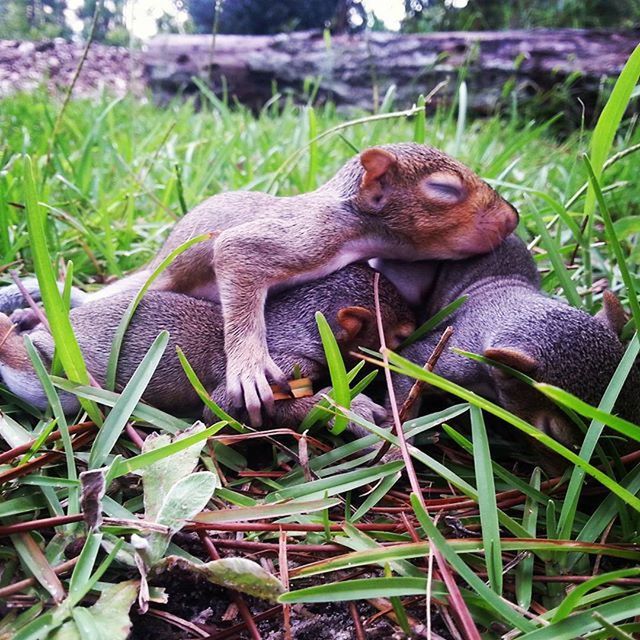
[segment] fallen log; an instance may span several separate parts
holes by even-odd
[[[508,92],[510,99],[526,100],[564,84],[577,107],[577,97],[589,107],[594,107],[603,79],[616,77],[640,38],[640,30],[618,33],[596,30],[560,29],[552,30],[487,32],[452,32],[424,34],[371,33],[325,37],[321,32],[300,32],[270,36],[206,35],[161,35],[151,40],[143,57],[147,80],[156,94],[162,98],[194,90],[193,76],[201,78],[218,94],[225,93],[254,108],[260,108],[272,95],[274,87],[300,101],[308,100],[309,78],[317,84],[317,96],[323,100],[330,99],[339,105],[374,109],[389,87],[395,84],[398,106],[409,106],[420,93],[426,94],[439,82],[446,79],[449,83],[439,94],[439,101],[450,101],[455,94],[459,79],[464,75],[469,91],[469,107],[473,112],[492,113]]]

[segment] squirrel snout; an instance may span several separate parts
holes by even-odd
[[[505,200],[503,207],[505,210],[505,225],[506,235],[511,234],[516,228],[519,222],[519,213],[517,209],[510,203]]]
[[[495,204],[489,208],[487,213],[496,225],[503,237],[510,235],[517,227],[519,220],[519,214],[516,208],[503,198],[499,198]]]

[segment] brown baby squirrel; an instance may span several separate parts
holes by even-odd
[[[121,389],[128,381],[160,331],[167,330],[170,334],[169,344],[142,398],[155,407],[175,413],[202,412],[202,404],[185,375],[176,354],[176,346],[180,346],[203,384],[222,408],[243,420],[243,415],[234,411],[225,389],[225,362],[222,313],[219,304],[172,292],[149,291],[144,296],[132,319],[126,334],[118,362],[117,387]],[[328,373],[324,352],[315,320],[315,311],[321,311],[325,315],[345,356],[359,346],[377,348],[379,343],[374,310],[373,283],[374,271],[364,265],[352,265],[322,279],[278,293],[268,300],[266,307],[267,340],[270,352],[286,376],[293,377],[295,370],[316,382],[324,381]],[[71,322],[89,371],[100,385],[104,383],[108,359],[116,330],[131,298],[131,292],[125,292],[72,309],[70,313]],[[48,406],[47,399],[32,366],[21,334],[12,330],[13,326],[7,315],[0,314],[0,374],[5,385],[17,396],[42,409]],[[394,287],[385,278],[380,283],[381,309],[387,340],[396,345],[413,331],[415,325],[412,314]],[[282,426],[296,426],[327,389],[323,389],[311,397],[275,403],[274,422]],[[41,326],[26,332],[48,366],[51,362],[54,346],[52,336]],[[362,394],[354,399],[354,411],[379,423],[387,412]],[[69,413],[78,409],[77,397],[68,393],[61,393],[64,411]]]
[[[491,251],[517,226],[518,212],[470,169],[436,149],[424,145],[405,143],[369,148],[347,162],[334,177],[316,191],[291,197],[277,197],[261,192],[232,192],[215,195],[197,206],[177,223],[156,258],[144,269],[89,297],[95,299],[140,286],[152,270],[173,250],[192,237],[211,231],[216,234],[212,240],[195,245],[177,257],[152,286],[156,289],[181,293],[221,302],[224,321],[227,391],[232,402],[240,407],[244,403],[254,426],[261,424],[261,406],[273,411],[273,398],[268,379],[286,388],[286,375],[274,362],[267,348],[264,309],[266,294],[329,274],[350,263],[375,257],[409,260],[428,259],[458,259]]]
[[[612,293],[605,294],[603,310],[594,317],[542,293],[535,263],[525,244],[513,234],[490,254],[457,262],[440,263],[387,264],[387,273],[416,304],[422,295],[424,315],[428,317],[465,294],[469,298],[435,330],[403,351],[402,356],[423,365],[435,348],[445,326],[452,325],[453,333],[433,372],[497,402],[505,408],[566,445],[576,444],[576,427],[558,407],[533,388],[500,369],[467,358],[452,351],[453,347],[482,355],[519,371],[538,381],[561,387],[590,404],[597,406],[624,352],[618,336],[625,321],[625,313],[616,297]],[[631,371],[614,410],[628,420],[640,424],[640,374],[637,368]],[[397,375],[394,382],[398,402],[402,403],[412,388],[413,379]]]

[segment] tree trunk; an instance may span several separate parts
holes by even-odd
[[[504,100],[526,100],[560,86],[564,87],[561,104],[568,104],[578,111],[581,107],[578,97],[589,109],[595,105],[603,78],[617,76],[639,39],[640,31],[617,33],[594,30],[549,30],[488,32],[456,32],[425,34],[374,33],[325,37],[319,32],[302,32],[272,36],[218,35],[214,38],[204,35],[163,35],[152,39],[144,56],[147,76],[153,91],[164,97],[194,90],[193,76],[200,77],[219,94],[223,92],[254,108],[259,108],[273,95],[273,87],[302,101],[308,99],[309,86],[316,88],[319,99],[330,99],[339,105],[375,109],[390,86],[396,85],[396,106],[407,106],[445,79],[448,85],[438,92],[437,102],[450,102],[456,92],[459,78],[464,77],[468,86],[469,107],[473,112],[490,113]]]

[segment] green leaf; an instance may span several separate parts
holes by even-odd
[[[82,640],[86,638],[112,640],[127,640],[131,631],[132,623],[130,619],[129,612],[137,596],[139,581],[130,580],[121,583],[109,585],[102,592],[97,602],[89,608],[77,607],[73,609],[73,621],[68,621],[57,631],[51,640]]]
[[[178,567],[183,570],[192,572],[200,575],[211,583],[255,597],[273,602],[286,590],[278,578],[267,572],[260,564],[244,558],[230,557],[212,561],[202,564],[195,564],[184,558],[169,555],[157,570],[161,570],[166,567]]]
[[[174,442],[178,442],[195,434],[201,434],[204,430],[204,425],[198,422],[188,429],[180,433],[173,438],[166,434],[150,434],[143,443],[141,455],[163,448],[167,454],[150,464],[142,470],[145,512],[145,518],[157,522],[157,517],[165,498],[174,484],[191,473],[195,468],[206,439],[202,438],[193,444],[181,450],[170,453],[170,449],[165,449]]]
[[[333,398],[338,405],[348,410],[351,405],[351,396],[347,374],[342,356],[336,340],[326,319],[321,312],[317,312],[315,316],[323,346],[333,389]],[[334,426],[329,430],[335,435],[342,433],[348,427],[348,419],[342,415],[337,415],[334,421]]]
[[[169,533],[152,532],[148,537],[149,543],[148,557],[152,565],[160,560],[168,547],[171,537],[184,526],[185,522],[194,518],[206,505],[213,495],[217,482],[216,476],[212,472],[202,471],[183,477],[173,484],[163,500],[156,518],[156,523],[169,527]]]
[[[280,596],[277,601],[284,604],[293,603],[313,603],[336,602],[407,596],[425,596],[427,589],[427,579],[410,577],[393,577],[389,578],[371,578],[350,580],[309,587],[289,592]],[[446,591],[440,582],[432,585],[432,596],[442,600],[446,597]]]

